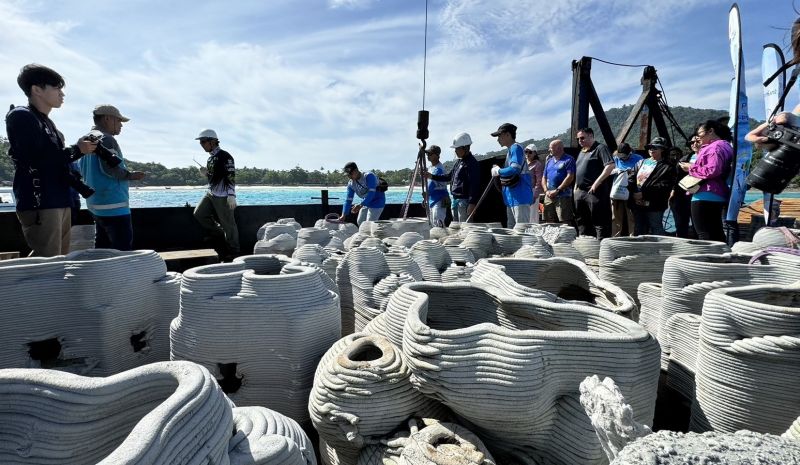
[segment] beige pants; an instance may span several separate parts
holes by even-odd
[[[628,200],[622,200],[612,199],[612,237],[620,237],[625,226],[627,223],[627,234],[630,236],[634,235],[635,220],[631,210],[628,206]]]
[[[17,216],[21,224],[23,234],[28,245],[32,250],[29,256],[37,256],[48,257],[68,254],[70,246],[71,214],[70,207],[49,209],[18,211]]]
[[[573,196],[562,197],[558,197],[551,199],[545,195],[544,208],[544,221],[548,223],[560,223],[571,224],[574,217],[573,208],[574,210],[573,200]]]

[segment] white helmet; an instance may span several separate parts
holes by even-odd
[[[199,135],[196,139],[196,140],[205,139],[218,139],[217,135],[215,131],[211,129],[206,129],[202,131],[201,131]]]
[[[471,146],[472,142],[470,135],[466,131],[458,134],[454,137],[453,144],[450,148],[454,148],[466,146]]]

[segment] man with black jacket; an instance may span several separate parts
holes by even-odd
[[[427,177],[435,181],[446,182],[451,182],[451,193],[453,197],[452,212],[454,222],[465,222],[473,212],[480,197],[480,171],[478,162],[470,150],[472,142],[469,134],[464,132],[455,136],[451,146],[455,151],[457,159],[451,171],[443,175],[434,175],[426,173]]]
[[[61,107],[64,99],[64,79],[56,71],[38,64],[28,64],[22,68],[17,80],[19,86],[28,98],[28,106],[20,106],[12,109],[6,116],[6,128],[10,146],[9,154],[15,166],[13,188],[16,199],[16,210],[26,242],[31,249],[30,256],[54,256],[69,253],[70,240],[72,195],[71,184],[78,175],[71,163],[96,149],[97,143],[84,138],[74,145],[66,146],[63,136],[49,117],[52,109]]]
[[[235,220],[234,211],[237,205],[235,187],[235,170],[234,159],[228,152],[221,149],[219,145],[219,140],[215,131],[210,129],[202,130],[196,140],[200,141],[201,146],[209,155],[206,166],[200,168],[201,173],[207,176],[209,186],[208,191],[198,204],[193,215],[209,235],[210,241],[223,237],[227,245],[227,249],[223,259],[231,258],[239,254],[239,243],[238,228]]]

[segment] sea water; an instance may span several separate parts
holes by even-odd
[[[327,188],[330,205],[342,205],[346,197],[346,186],[323,187],[237,186],[237,205],[278,205],[321,204],[321,191]],[[194,207],[207,192],[207,188],[199,187],[176,186],[168,188],[161,187],[133,188],[129,190],[131,208],[173,207],[189,205]],[[390,204],[401,204],[405,202],[408,191],[408,187],[390,187],[386,194],[386,202]],[[422,202],[421,190],[417,188],[413,193],[411,202]],[[361,199],[356,197],[353,203],[360,203]]]
[[[320,204],[321,190],[327,188],[330,205],[342,205],[346,196],[346,188],[342,186],[326,187],[247,186],[238,186],[237,191],[237,204],[242,205],[284,205],[307,204]],[[188,205],[195,206],[206,192],[207,188],[201,187],[176,186],[167,188],[161,187],[130,188],[130,205],[134,208],[173,207]],[[386,194],[386,202],[390,204],[404,204],[408,191],[408,187],[390,187]],[[746,196],[745,203],[750,203],[763,198],[763,194],[758,191],[749,191]],[[775,197],[779,199],[792,198],[800,198],[800,192],[785,192]],[[413,193],[411,202],[422,202],[421,190],[417,187]],[[353,202],[360,203],[360,199],[356,197]]]

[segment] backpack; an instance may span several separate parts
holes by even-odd
[[[378,177],[378,184],[376,188],[376,191],[381,192],[385,192],[388,190],[389,186],[388,182],[383,178],[382,177]]]
[[[614,179],[610,195],[611,199],[620,200],[628,200],[629,196],[628,181],[628,175],[627,171],[620,171]]]

